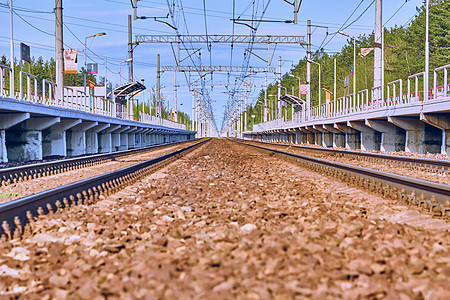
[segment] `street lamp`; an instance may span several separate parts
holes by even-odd
[[[126,59],[126,60],[119,63],[119,86],[121,86],[121,64],[123,63],[130,62],[134,59],[131,58],[130,58]]]
[[[300,91],[301,87],[301,84],[300,77],[296,76],[292,74],[289,74],[290,77],[296,78],[298,79],[299,91],[299,100],[301,96],[301,89]]]
[[[353,40],[354,52],[354,56],[353,73],[354,71],[353,78],[353,97],[354,101],[352,102],[355,102],[356,96],[356,38],[342,31],[338,31],[338,33],[352,39]]]
[[[307,60],[308,62],[316,64],[319,66],[319,105],[321,105],[321,64],[311,60]]]
[[[107,34],[103,32],[97,34],[85,37],[84,48],[84,92],[86,95],[86,76],[87,72],[86,67],[87,69],[86,52],[86,43],[87,39],[92,37],[103,36]]]

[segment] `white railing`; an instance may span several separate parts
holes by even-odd
[[[21,70],[19,74],[20,75],[19,82],[19,99],[21,99],[32,102],[37,102],[38,100],[38,92],[37,77],[34,75],[28,73]],[[26,84],[27,88],[26,89],[26,93],[24,93],[23,86],[23,78],[25,74],[26,80]],[[33,78],[34,84],[34,96],[31,92],[31,82]]]
[[[424,80],[425,74],[425,72],[422,72],[408,76],[408,86],[407,101],[408,103],[413,102],[417,102],[421,101],[420,94],[421,93],[423,93],[423,81],[422,84],[422,91],[419,90],[419,80],[421,76]],[[411,82],[414,78],[414,91],[411,91]]]
[[[43,93],[42,96],[42,103],[46,105],[59,106],[56,100],[56,83],[53,82],[45,79],[43,79],[42,84]],[[47,96],[47,92],[48,90],[48,94]]]
[[[396,105],[402,103],[403,103],[403,83],[402,79],[398,79],[387,84],[387,101],[386,105],[389,106]],[[392,92],[392,97],[391,94],[391,90]]]
[[[133,119],[128,110],[128,107],[122,104],[114,103],[110,100],[104,97],[92,96],[74,88],[63,86],[63,97],[57,97],[57,84],[47,79],[42,79],[42,94],[39,94],[38,79],[36,76],[21,70],[19,73],[19,89],[14,91],[11,97],[11,92],[14,81],[14,77],[12,73],[12,69],[8,66],[0,65],[0,96],[12,98],[52,106],[62,107],[95,114],[129,120]],[[183,124],[159,118],[150,115],[142,114],[142,122],[151,124],[160,125],[172,128],[185,129],[187,127]],[[6,87],[6,81],[8,78],[10,82],[10,88]]]
[[[368,89],[365,89],[358,92],[357,93],[357,102],[355,106],[355,110],[356,112],[365,110],[363,109],[367,107],[368,107],[369,101],[369,93]]]
[[[401,79],[390,82],[386,85],[387,91],[386,99],[384,96],[384,86],[372,87],[370,98],[368,89],[357,92],[356,100],[353,94],[348,95],[329,102],[314,106],[306,110],[295,113],[292,121],[285,122],[282,118],[254,125],[253,131],[263,131],[286,128],[287,126],[298,125],[305,122],[315,120],[321,120],[349,115],[363,111],[374,110],[387,107],[399,107],[406,104],[423,101],[424,89],[424,84],[423,84],[425,72],[421,72],[408,77],[408,89],[407,94],[403,93],[403,80]],[[448,80],[450,65],[434,69],[434,82],[433,89],[428,91],[430,101],[442,97],[450,97],[450,85]],[[443,70],[443,84],[438,86],[439,81],[438,74]]]
[[[434,72],[434,80],[433,97],[435,98],[444,97],[448,97],[449,95],[448,73],[448,69],[450,69],[450,63],[449,65],[443,66],[435,69]],[[443,86],[438,86],[438,72],[443,70],[444,75]]]
[[[6,75],[9,74],[9,78],[11,79],[11,74],[12,70],[10,67],[2,65],[0,65],[0,76],[1,74],[0,83],[0,95],[5,97],[9,97],[12,86],[12,82],[10,79],[10,89],[6,88]]]
[[[140,112],[140,118],[141,122],[150,124],[155,125],[159,125],[168,127],[173,128],[182,129],[186,129],[186,125],[172,121],[155,116],[146,113]]]

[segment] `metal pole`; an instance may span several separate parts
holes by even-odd
[[[86,79],[87,75],[86,74],[87,72],[86,67],[87,69],[86,54],[86,49],[87,37],[85,37],[84,46],[84,69],[83,73],[84,83],[84,92],[86,95]]]
[[[14,72],[14,46],[13,27],[13,7],[12,0],[10,0],[10,32],[11,36],[10,43],[10,56],[11,61],[10,66],[11,66],[10,85],[10,98],[14,98],[14,77],[15,79]]]
[[[307,77],[306,79],[308,87],[308,93],[306,99],[306,107],[307,113],[306,115],[309,120],[310,115],[311,99],[311,62],[310,64],[311,58],[311,20],[308,20],[307,23]]]
[[[281,110],[281,100],[280,102],[281,94],[281,56],[279,56],[279,62],[278,79],[278,101],[277,110],[278,108],[277,118],[281,118],[282,117]]]
[[[104,79],[105,83],[105,96],[104,98],[105,102],[104,102],[106,107],[107,105],[107,59],[105,56],[104,60],[105,68],[105,75]]]
[[[429,0],[426,0],[426,32],[425,53],[425,70],[424,89],[424,102],[428,100],[429,100]]]
[[[382,80],[381,81],[382,88],[381,89],[381,93],[380,97],[381,101],[384,101],[385,75],[385,68],[384,55],[385,57],[384,48],[384,26],[382,26],[382,52],[381,59],[382,57],[381,66],[381,72],[382,70],[381,76]]]
[[[64,64],[63,55],[64,50],[63,45],[63,29],[62,0],[56,0],[55,4],[55,8],[56,26],[55,24],[56,40],[56,82],[57,86],[56,91],[56,100],[63,100],[64,95],[63,94],[64,89],[63,68],[63,62]]]
[[[353,79],[353,105],[355,105],[356,95],[356,38],[353,38],[354,50],[354,61],[353,72],[354,70]]]
[[[156,96],[157,112],[157,116],[161,118],[162,116],[161,108],[162,110],[161,104],[160,85],[160,54],[157,54],[157,79]]]
[[[133,51],[132,32],[132,16],[130,15],[128,15],[128,45],[129,51],[128,49],[129,55],[129,57],[130,61],[128,62],[129,70],[129,82],[133,82]]]
[[[244,105],[244,114],[245,112],[244,119],[244,133],[247,129],[247,94],[248,84],[249,83],[245,82],[245,89],[244,102],[245,100]]]
[[[319,70],[319,107],[321,104],[321,66],[318,62]]]
[[[178,122],[178,118],[177,103],[177,71],[174,71],[174,118],[175,122]]]
[[[121,86],[121,63],[123,62],[120,62],[119,65],[119,86]]]
[[[261,121],[266,122],[267,120],[267,73],[265,73],[265,86],[264,97],[264,101],[263,113],[264,115],[262,120],[261,118]]]
[[[193,94],[192,101],[192,114],[191,127],[191,131],[194,131],[194,125],[195,109],[195,85],[193,81],[192,86],[192,90]]]
[[[336,55],[334,58],[334,100],[336,101],[337,96],[336,95],[337,78],[335,77],[337,77],[336,70],[337,72],[336,63]]]
[[[383,85],[383,80],[382,76],[383,71],[382,60],[382,46],[379,44],[382,44],[382,0],[376,0],[375,17],[375,29],[374,52],[374,87],[379,87]],[[375,89],[375,93],[374,95],[375,99],[380,99],[383,97],[380,93],[380,89]]]

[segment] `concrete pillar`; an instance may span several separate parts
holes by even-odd
[[[42,141],[42,131],[60,122],[62,120],[58,117],[37,117],[28,119],[26,121],[22,122],[6,131],[6,140],[8,160],[11,161],[18,161],[22,162],[34,160],[43,160]]]
[[[123,132],[129,130],[131,126],[121,126],[121,128],[117,130],[112,133],[113,151],[118,151],[127,150],[128,148],[128,138],[127,134],[123,134]]]
[[[3,115],[0,119],[0,162],[8,162],[8,152],[6,142],[6,130],[30,118],[30,113],[15,113],[13,114],[9,114]]]
[[[320,145],[324,146],[325,147],[332,147],[333,145],[333,133],[325,129],[323,125],[313,125],[313,129],[319,132],[320,132],[321,141]]]
[[[83,155],[87,153],[86,131],[98,125],[98,122],[92,122],[83,122],[75,126],[66,132],[66,136],[67,154],[69,156],[76,156]]]
[[[43,157],[58,156],[64,157],[67,156],[67,150],[66,131],[72,128],[77,125],[82,123],[82,119],[62,119],[62,121],[42,131],[43,147]]]
[[[441,143],[440,148],[440,153],[445,154],[450,154],[450,117],[446,114],[421,114],[421,120],[434,127],[442,131]]]
[[[316,145],[323,146],[322,141],[322,132],[314,128],[314,126],[307,126],[306,129],[312,133],[313,133],[313,138],[312,140],[314,145]]]
[[[344,133],[345,135],[345,148],[350,149],[361,149],[361,139],[360,132],[346,125],[342,124],[334,123],[334,128]]]
[[[99,153],[110,153],[114,151],[116,150],[113,146],[113,141],[112,132],[113,132],[121,128],[121,125],[113,125],[109,124],[109,127],[106,128],[99,132],[98,133],[98,149]]]
[[[388,117],[388,122],[389,122],[401,128],[406,131],[405,134],[405,152],[417,153],[426,154],[426,146],[425,141],[426,143],[425,130],[425,123],[412,117]]]
[[[366,126],[364,122],[356,121],[348,121],[346,125],[360,132],[361,150],[375,150],[379,151],[381,146],[381,134],[378,132],[367,126]]]
[[[380,151],[404,151],[405,149],[406,136],[406,132],[402,129],[386,121],[380,120],[366,120],[365,125],[381,133],[381,144]]]
[[[327,147],[345,147],[345,134],[338,130],[332,125],[324,124],[326,125],[322,125],[323,129],[325,129],[331,136],[331,145],[329,145],[330,141],[330,137],[327,141]]]
[[[100,135],[99,133],[105,130],[111,126],[111,124],[109,123],[102,123],[86,131],[86,143],[87,141],[86,150],[87,148],[86,153],[89,154],[93,154],[102,153],[100,150]]]

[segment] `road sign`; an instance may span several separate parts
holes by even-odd
[[[251,115],[251,118],[255,118],[256,116],[255,115]]]
[[[346,76],[344,82],[344,87],[348,87],[349,85],[349,76]]]
[[[350,75],[354,75],[354,65],[351,65],[350,71]]]

